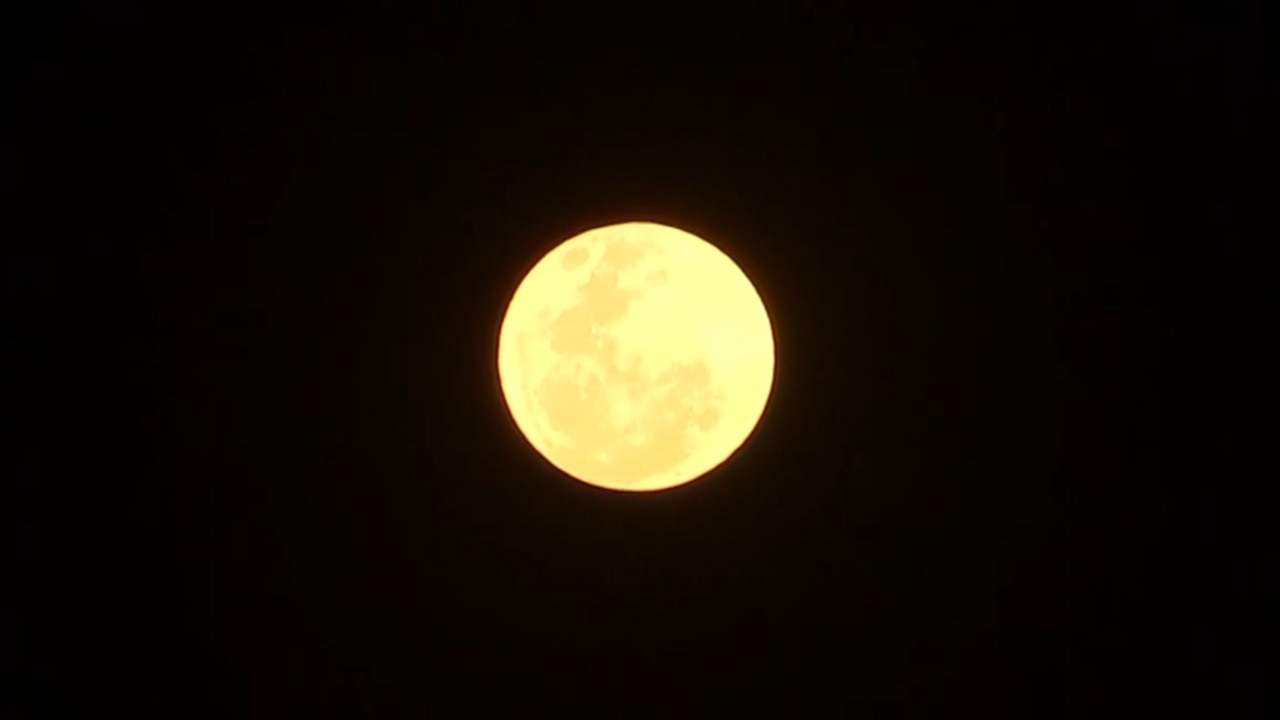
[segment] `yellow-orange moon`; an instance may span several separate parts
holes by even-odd
[[[502,392],[516,426],[537,452],[566,474],[591,485],[622,491],[656,491],[687,483],[720,466],[746,441],[762,416],[772,388],[775,363],[774,337],[766,307],[742,269],[721,250],[691,233],[653,222],[630,222],[593,229],[566,240],[542,257],[521,281],[509,303],[499,334],[497,363]]]

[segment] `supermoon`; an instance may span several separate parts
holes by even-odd
[[[693,481],[721,465],[749,438],[763,413],[772,388],[775,358],[772,327],[763,302],[745,273],[717,247],[686,231],[650,222],[630,222],[591,229],[558,245],[538,261],[519,284],[505,313],[498,340],[498,372],[503,396],[517,428],[537,452],[566,475],[591,485],[619,491],[657,491]]]

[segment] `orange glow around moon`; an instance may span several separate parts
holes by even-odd
[[[567,475],[594,486],[623,491],[656,491],[690,482],[722,464],[746,441],[762,415],[772,388],[775,358],[772,328],[766,309],[751,282],[733,260],[711,244],[685,231],[655,223],[631,222],[591,229],[551,249],[525,276],[510,301],[498,338],[498,371],[504,398],[517,427],[536,451]]]

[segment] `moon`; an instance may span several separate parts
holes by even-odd
[[[611,490],[637,492],[664,490],[698,479],[724,463],[751,436],[765,409],[773,386],[775,362],[774,337],[769,315],[755,287],[735,262],[714,245],[686,231],[652,222],[628,222],[591,229],[564,241],[540,259],[518,285],[508,305],[499,333],[497,366],[502,393],[516,427],[538,453],[565,474],[584,483]]]

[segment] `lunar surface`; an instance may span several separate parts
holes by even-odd
[[[502,391],[514,422],[532,446],[554,466],[579,481],[614,490],[654,491],[690,482],[720,465],[745,442],[762,416],[772,387],[775,357],[771,323],[762,301],[743,271],[717,247],[687,232],[655,223],[631,222],[589,230],[555,247],[530,270],[512,297],[499,334],[498,368]]]

